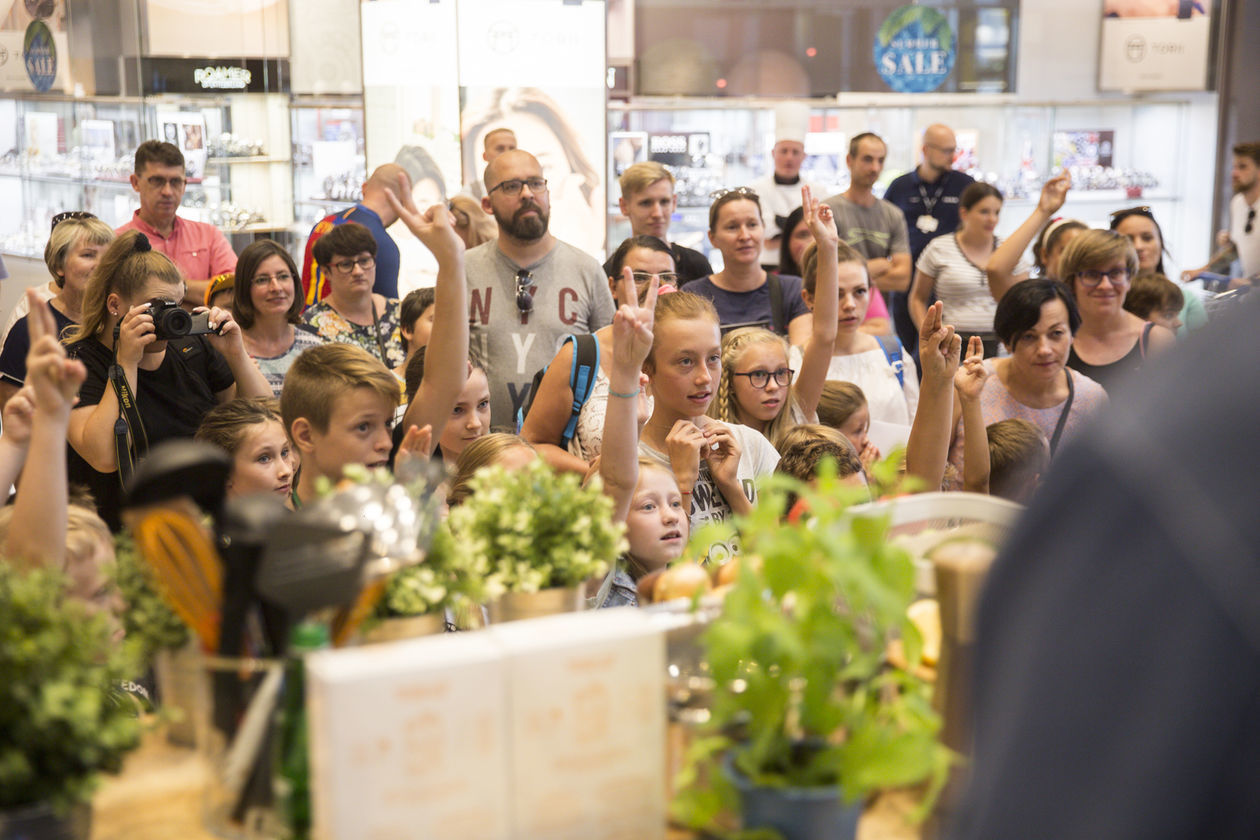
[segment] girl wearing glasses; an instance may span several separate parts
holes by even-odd
[[[295,359],[307,348],[324,343],[324,339],[301,325],[301,313],[304,303],[300,275],[292,258],[284,247],[275,241],[264,239],[253,242],[242,251],[238,260],[232,310],[241,329],[246,350],[259,367],[277,399],[280,395],[285,375]]]
[[[1147,355],[1173,342],[1175,336],[1167,328],[1146,322],[1123,308],[1130,281],[1139,271],[1138,254],[1126,237],[1114,231],[1089,230],[1080,234],[1069,244],[1061,259],[1061,271],[1080,311],[1081,325],[1070,351],[1068,366],[1096,381],[1110,391],[1119,381],[1140,368]]]
[[[789,346],[783,338],[765,329],[745,328],[729,332],[722,341],[722,371],[716,400],[709,407],[708,415],[724,421],[740,423],[759,431],[777,446],[786,432],[797,423],[816,422],[816,409],[826,378],[833,345],[837,334],[838,234],[830,207],[812,198],[809,187],[802,188],[804,218],[814,240],[806,252],[814,260],[819,306],[812,321],[810,336],[797,362],[799,374],[794,384]]]
[[[318,264],[328,269],[330,291],[325,299],[307,308],[301,320],[324,340],[357,345],[380,360],[391,370],[402,365],[406,357],[400,329],[400,301],[372,292],[376,274],[375,259],[377,244],[369,229],[356,223],[350,222],[335,227],[316,241],[311,253]]]
[[[593,333],[599,348],[599,365],[593,386],[587,399],[581,406],[571,439],[565,440],[565,429],[571,418],[574,395],[570,382],[575,349],[573,342],[566,342],[549,365],[521,429],[521,434],[554,469],[586,473],[590,463],[601,453],[611,368],[613,326],[609,325]],[[652,236],[634,236],[623,241],[609,261],[613,274],[609,279],[610,288],[616,294],[616,280],[625,268],[630,268],[641,306],[653,277],[657,278],[662,291],[672,291],[670,283],[675,282],[675,265],[672,252],[662,240]],[[641,421],[650,414],[653,406],[649,397],[641,394],[638,400]]]

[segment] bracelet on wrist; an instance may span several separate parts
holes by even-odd
[[[636,397],[641,393],[641,388],[635,388],[634,391],[625,393],[609,390],[609,396],[625,399],[631,399]]]

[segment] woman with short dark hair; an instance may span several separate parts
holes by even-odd
[[[392,371],[405,361],[405,351],[400,328],[400,300],[374,293],[376,241],[366,227],[351,221],[337,226],[317,240],[311,251],[315,261],[328,271],[330,293],[324,300],[307,308],[301,320],[325,340],[357,345],[380,360]]]
[[[238,260],[232,308],[236,321],[241,327],[246,350],[261,370],[276,398],[280,396],[285,374],[297,356],[307,348],[324,343],[322,338],[300,324],[304,301],[300,274],[291,256],[283,246],[269,238],[253,242],[242,251]]]

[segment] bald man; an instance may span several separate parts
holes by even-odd
[[[306,302],[309,306],[322,300],[329,292],[327,271],[315,262],[312,249],[319,237],[341,224],[352,221],[361,224],[371,232],[377,243],[375,292],[389,298],[398,298],[399,249],[386,230],[398,217],[390,207],[385,191],[387,187],[398,193],[411,191],[410,180],[404,168],[396,163],[388,163],[376,168],[362,186],[363,200],[350,209],[328,215],[313,227],[306,246],[302,274]]]
[[[952,169],[957,144],[954,132],[946,125],[932,124],[924,130],[920,164],[914,170],[892,180],[883,198],[900,208],[906,219],[913,270],[920,254],[934,236],[954,233],[959,223],[958,201],[962,192],[975,179]],[[898,335],[906,346],[918,350],[917,332],[909,315],[904,292],[889,297],[889,307]]]
[[[506,152],[518,149],[516,137],[512,129],[505,127],[497,127],[486,133],[483,139],[483,148],[482,159],[488,164],[493,163],[495,159]],[[480,202],[485,196],[485,187],[482,181],[474,179],[462,189],[462,194],[469,196]]]

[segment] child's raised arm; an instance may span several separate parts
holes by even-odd
[[[1046,181],[1042,188],[1038,205],[1023,223],[993,251],[985,267],[990,291],[995,300],[1000,300],[1007,290],[1017,282],[1027,277],[1013,274],[1022,254],[1036,238],[1044,226],[1065,203],[1067,193],[1071,186],[1071,177],[1066,171]]]
[[[955,374],[954,383],[961,409],[964,439],[963,490],[971,492],[987,494],[989,490],[990,465],[987,432],[981,410],[980,395],[989,374],[983,363],[983,345],[979,336],[971,336],[966,358]]]
[[[817,250],[817,268],[815,286],[812,332],[803,349],[801,367],[796,378],[794,392],[797,405],[808,422],[817,422],[816,411],[826,380],[838,326],[839,288],[838,244],[839,236],[831,207],[813,198],[809,186],[802,187],[803,217],[813,235]]]
[[[929,306],[921,323],[919,335],[920,357],[923,373],[917,409],[912,423],[906,451],[906,472],[922,480],[929,490],[939,489],[943,478],[954,424],[954,377],[958,369],[961,340],[952,326],[944,326],[942,322],[943,304],[938,301]]]
[[[639,306],[632,272],[627,266],[618,282],[618,298],[621,303],[613,319],[613,356],[609,374],[609,391],[599,468],[604,490],[614,501],[614,521],[624,521],[628,514],[638,480],[638,397],[642,384],[642,369],[653,343],[654,311],[658,293],[659,279],[653,275],[644,304]]]
[[[411,232],[433,253],[439,265],[435,286],[434,320],[425,356],[423,380],[408,406],[403,421],[405,429],[429,427],[439,430],[443,429],[467,380],[469,333],[465,269],[464,265],[465,247],[454,228],[453,218],[445,206],[435,205],[422,212],[416,208],[404,176],[400,175],[398,191],[386,189],[387,200]],[[440,435],[433,435],[429,443],[429,455],[434,450]]]

